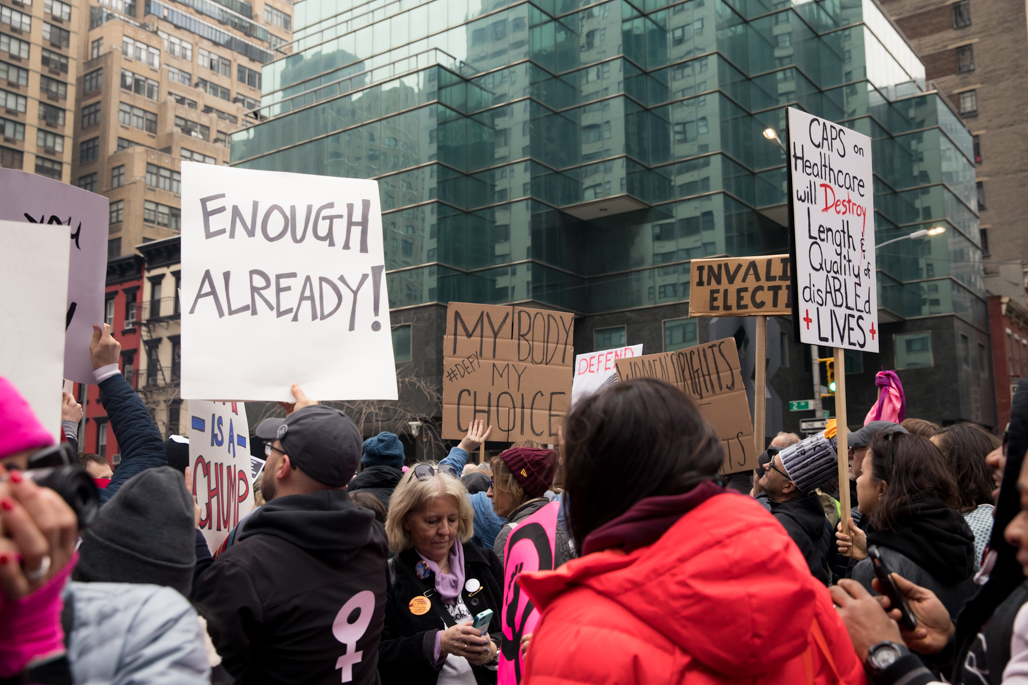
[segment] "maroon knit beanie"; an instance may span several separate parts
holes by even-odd
[[[530,498],[536,498],[542,496],[551,486],[555,475],[557,464],[557,454],[554,450],[538,448],[518,447],[501,452],[500,457],[517,482]]]

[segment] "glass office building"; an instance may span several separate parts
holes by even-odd
[[[428,321],[426,335],[441,335],[441,304],[453,300],[501,303],[530,301],[575,312],[578,351],[642,342],[647,352],[677,349],[714,337],[736,335],[743,353],[753,354],[744,321],[687,319],[691,258],[787,253],[786,153],[761,133],[770,126],[785,137],[786,106],[797,106],[872,136],[877,240],[883,242],[925,228],[946,226],[942,235],[890,244],[878,254],[882,355],[852,355],[850,387],[851,415],[864,412],[875,396],[873,376],[880,367],[900,369],[913,413],[931,419],[994,422],[987,359],[988,339],[971,136],[946,100],[925,81],[923,64],[873,0],[530,0],[305,0],[296,5],[293,53],[264,66],[261,122],[232,136],[232,164],[248,168],[379,179],[381,190],[388,285],[394,323]],[[771,384],[781,399],[808,399],[813,385],[808,362],[784,318],[773,327]],[[439,346],[414,325],[405,335],[419,351]],[[802,416],[771,413],[769,429],[792,428]],[[441,376],[441,358],[418,368],[427,376]],[[968,388],[966,393],[937,393],[937,385]]]

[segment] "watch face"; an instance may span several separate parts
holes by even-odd
[[[869,659],[875,668],[880,671],[887,668],[899,658],[899,651],[891,644],[884,644],[876,646],[869,656]]]

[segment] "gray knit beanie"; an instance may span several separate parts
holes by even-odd
[[[181,474],[169,466],[146,470],[128,480],[108,502],[102,506],[93,524],[83,532],[79,561],[73,573],[73,579],[86,582],[145,583],[172,587],[188,598],[191,589],[196,557],[194,503]]]
[[[789,478],[801,493],[808,494],[827,481],[838,474],[838,461],[836,449],[837,441],[835,437],[828,440],[823,433],[816,433],[800,442],[783,449],[779,452],[779,456]]]

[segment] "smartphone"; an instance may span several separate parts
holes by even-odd
[[[903,595],[898,589],[891,576],[891,571],[882,558],[877,546],[871,545],[868,549],[868,555],[872,561],[874,570],[884,594],[889,597],[892,608],[897,608],[902,612],[897,624],[905,631],[913,631],[917,626],[916,618]]]
[[[473,627],[478,630],[483,634],[487,632],[493,616],[493,611],[490,609],[486,609],[476,616],[473,623]]]

